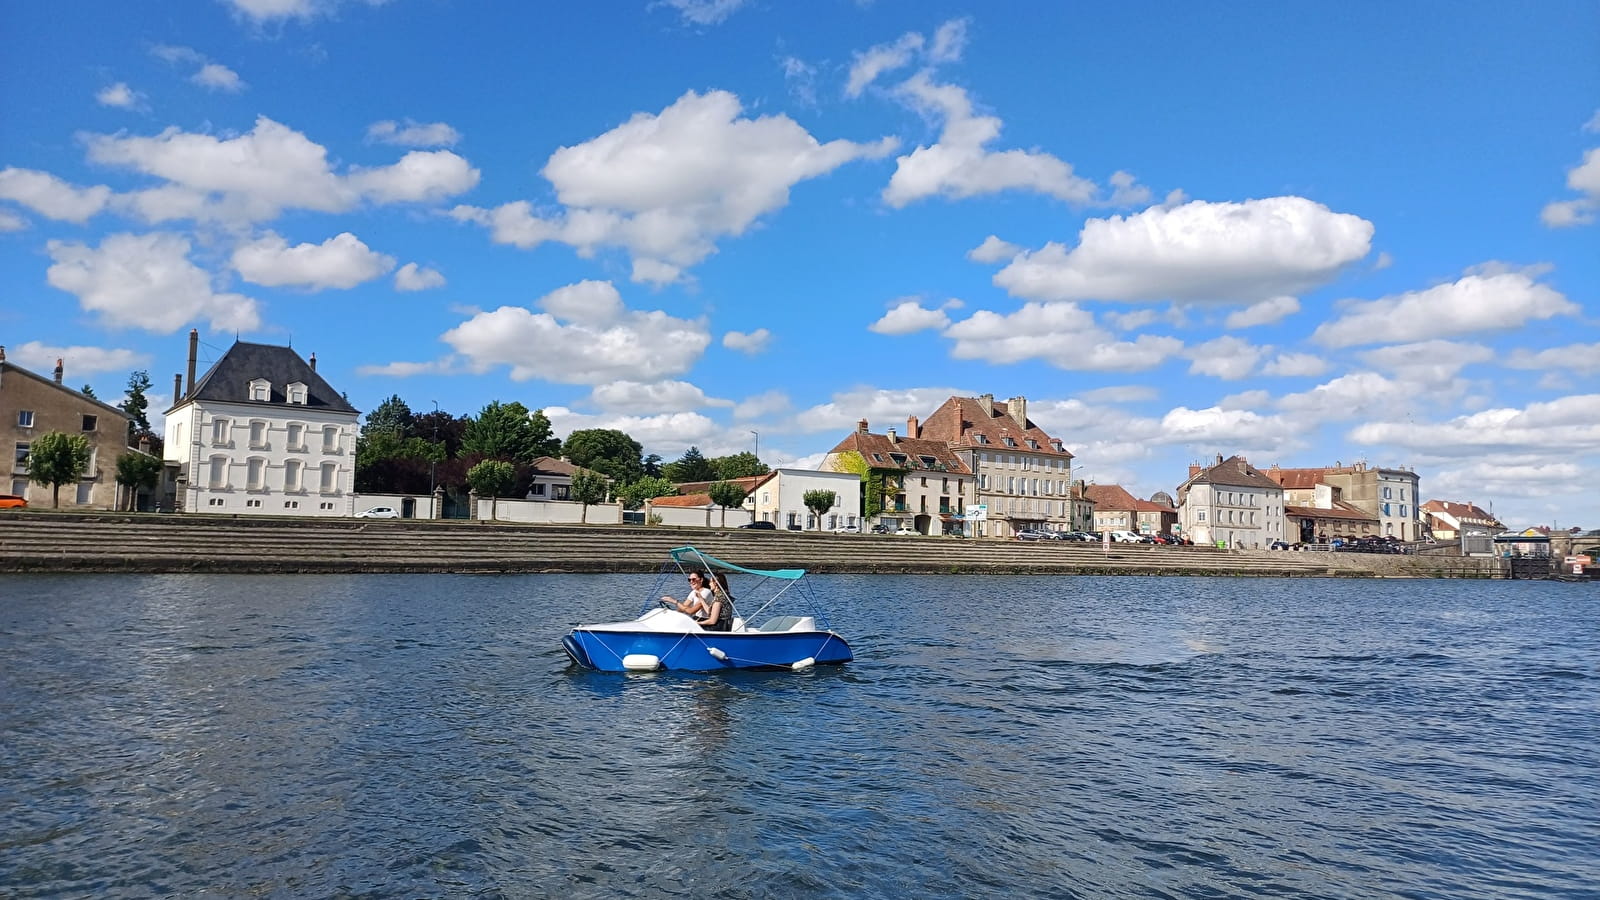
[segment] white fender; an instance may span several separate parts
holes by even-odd
[[[807,669],[815,665],[815,658],[809,657],[795,662],[791,666],[791,670],[798,671]]]
[[[621,660],[624,669],[631,671],[653,671],[661,668],[661,662],[658,657],[648,654],[627,654]]]
[[[707,650],[710,655],[719,661],[726,662],[727,660],[727,656],[725,652],[715,647],[708,647]]]

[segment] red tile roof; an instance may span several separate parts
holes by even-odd
[[[981,398],[953,397],[946,400],[919,428],[919,437],[964,448],[981,447],[996,449],[1013,449],[1069,459],[1074,455],[1059,446],[1058,440],[1050,436],[1025,416],[1014,415],[1011,405],[1025,406],[1025,398],[1016,398],[1012,401],[994,401],[990,395]],[[1015,445],[1006,445],[1007,438],[1013,440]]]
[[[1097,511],[1130,511],[1176,513],[1175,508],[1160,503],[1136,498],[1119,485],[1099,485],[1091,484],[1084,487],[1084,496],[1094,503]]]
[[[955,475],[971,475],[970,470],[948,444],[936,440],[896,437],[892,442],[888,436],[867,432],[859,428],[837,444],[829,453],[858,452],[869,466],[876,468],[909,468],[914,470],[943,471]],[[896,456],[904,458],[906,465],[900,466]],[[934,462],[928,465],[928,459]]]
[[[761,475],[745,476],[726,480],[743,488],[747,494],[752,493],[761,484],[773,477],[773,473],[769,472]],[[679,482],[676,486],[680,494],[706,493],[712,485],[720,482],[714,481]]]
[[[668,495],[655,498],[649,502],[653,506],[684,508],[701,508],[715,505],[709,495],[704,493],[697,493],[685,495]]]
[[[1378,517],[1343,501],[1338,501],[1333,508],[1312,507],[1289,505],[1284,506],[1287,515],[1316,519],[1332,519],[1355,520],[1375,523],[1379,521]]]

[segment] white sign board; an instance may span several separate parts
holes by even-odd
[[[986,521],[987,517],[987,504],[968,505],[965,510],[964,518],[969,521],[973,520]]]

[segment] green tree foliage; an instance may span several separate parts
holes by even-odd
[[[739,506],[745,500],[747,493],[743,487],[731,481],[720,481],[711,485],[708,492],[711,499],[721,507],[721,526],[726,527],[726,512],[729,507]]]
[[[498,498],[510,492],[515,478],[515,469],[511,464],[500,460],[487,459],[480,462],[466,473],[467,484],[481,497],[486,496],[492,499],[492,518],[497,517],[497,504]]]
[[[657,454],[652,453],[643,458],[643,463],[644,475],[651,477],[659,477],[662,475],[661,466],[661,457]]]
[[[727,480],[765,474],[770,471],[769,467],[762,463],[754,453],[742,452],[709,460],[719,480]]]
[[[80,391],[81,394],[92,399],[98,399],[91,385],[86,383]]]
[[[626,510],[636,510],[642,507],[646,501],[658,497],[675,495],[677,491],[675,486],[670,480],[657,476],[644,476],[636,481],[618,489],[614,493]]]
[[[360,434],[364,439],[378,433],[389,433],[399,436],[411,435],[414,415],[404,400],[397,395],[391,395],[368,414]]]
[[[718,476],[710,461],[703,456],[697,447],[691,446],[679,460],[663,465],[663,475],[676,483],[696,482],[717,480]]]
[[[804,493],[802,497],[803,504],[816,516],[818,530],[822,530],[822,516],[835,505],[837,498],[836,492],[829,490],[811,490]]]
[[[540,456],[551,455],[559,445],[550,436],[550,422],[542,411],[532,413],[520,402],[503,403],[492,401],[466,426],[461,439],[461,452],[487,458],[527,463]]]
[[[587,506],[604,502],[609,488],[606,478],[598,473],[580,471],[573,475],[571,497],[582,505],[580,522],[586,525]]]
[[[580,429],[571,433],[562,445],[560,452],[575,465],[603,474],[619,484],[633,483],[645,474],[641,457],[642,445],[624,432],[612,429]]]
[[[882,474],[871,469],[862,455],[854,451],[847,451],[834,457],[832,463],[832,471],[855,474],[862,479],[862,516],[870,521],[882,513],[884,506],[884,480]]]
[[[135,506],[138,490],[152,490],[159,482],[163,463],[161,459],[152,455],[136,451],[131,451],[120,454],[116,461],[116,482],[128,488],[127,509],[132,510]]]
[[[360,436],[357,441],[355,485],[358,492],[375,493],[424,493],[430,489],[430,478],[437,466],[447,460],[443,441],[437,443],[418,437],[402,437],[393,431],[381,430]]]
[[[147,413],[149,403],[145,393],[152,385],[147,370],[136,370],[130,374],[127,386],[127,396],[119,407],[129,417],[128,436],[128,445],[133,445],[140,435],[151,435],[151,427]]]
[[[52,490],[52,507],[58,507],[59,487],[64,484],[72,484],[80,480],[87,470],[90,457],[90,449],[87,439],[80,434],[68,434],[60,432],[50,432],[33,439],[27,458],[29,477],[32,482],[50,486]]]

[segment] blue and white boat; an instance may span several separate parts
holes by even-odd
[[[737,669],[803,669],[820,664],[841,664],[854,658],[846,640],[835,632],[817,605],[803,569],[756,570],[723,561],[689,546],[672,549],[662,577],[638,618],[626,621],[578,626],[561,639],[564,649],[579,666],[606,671],[678,670],[703,672]],[[680,578],[693,570],[737,576],[757,576],[759,582],[734,585],[730,631],[706,630],[689,615],[658,605],[662,581]]]

